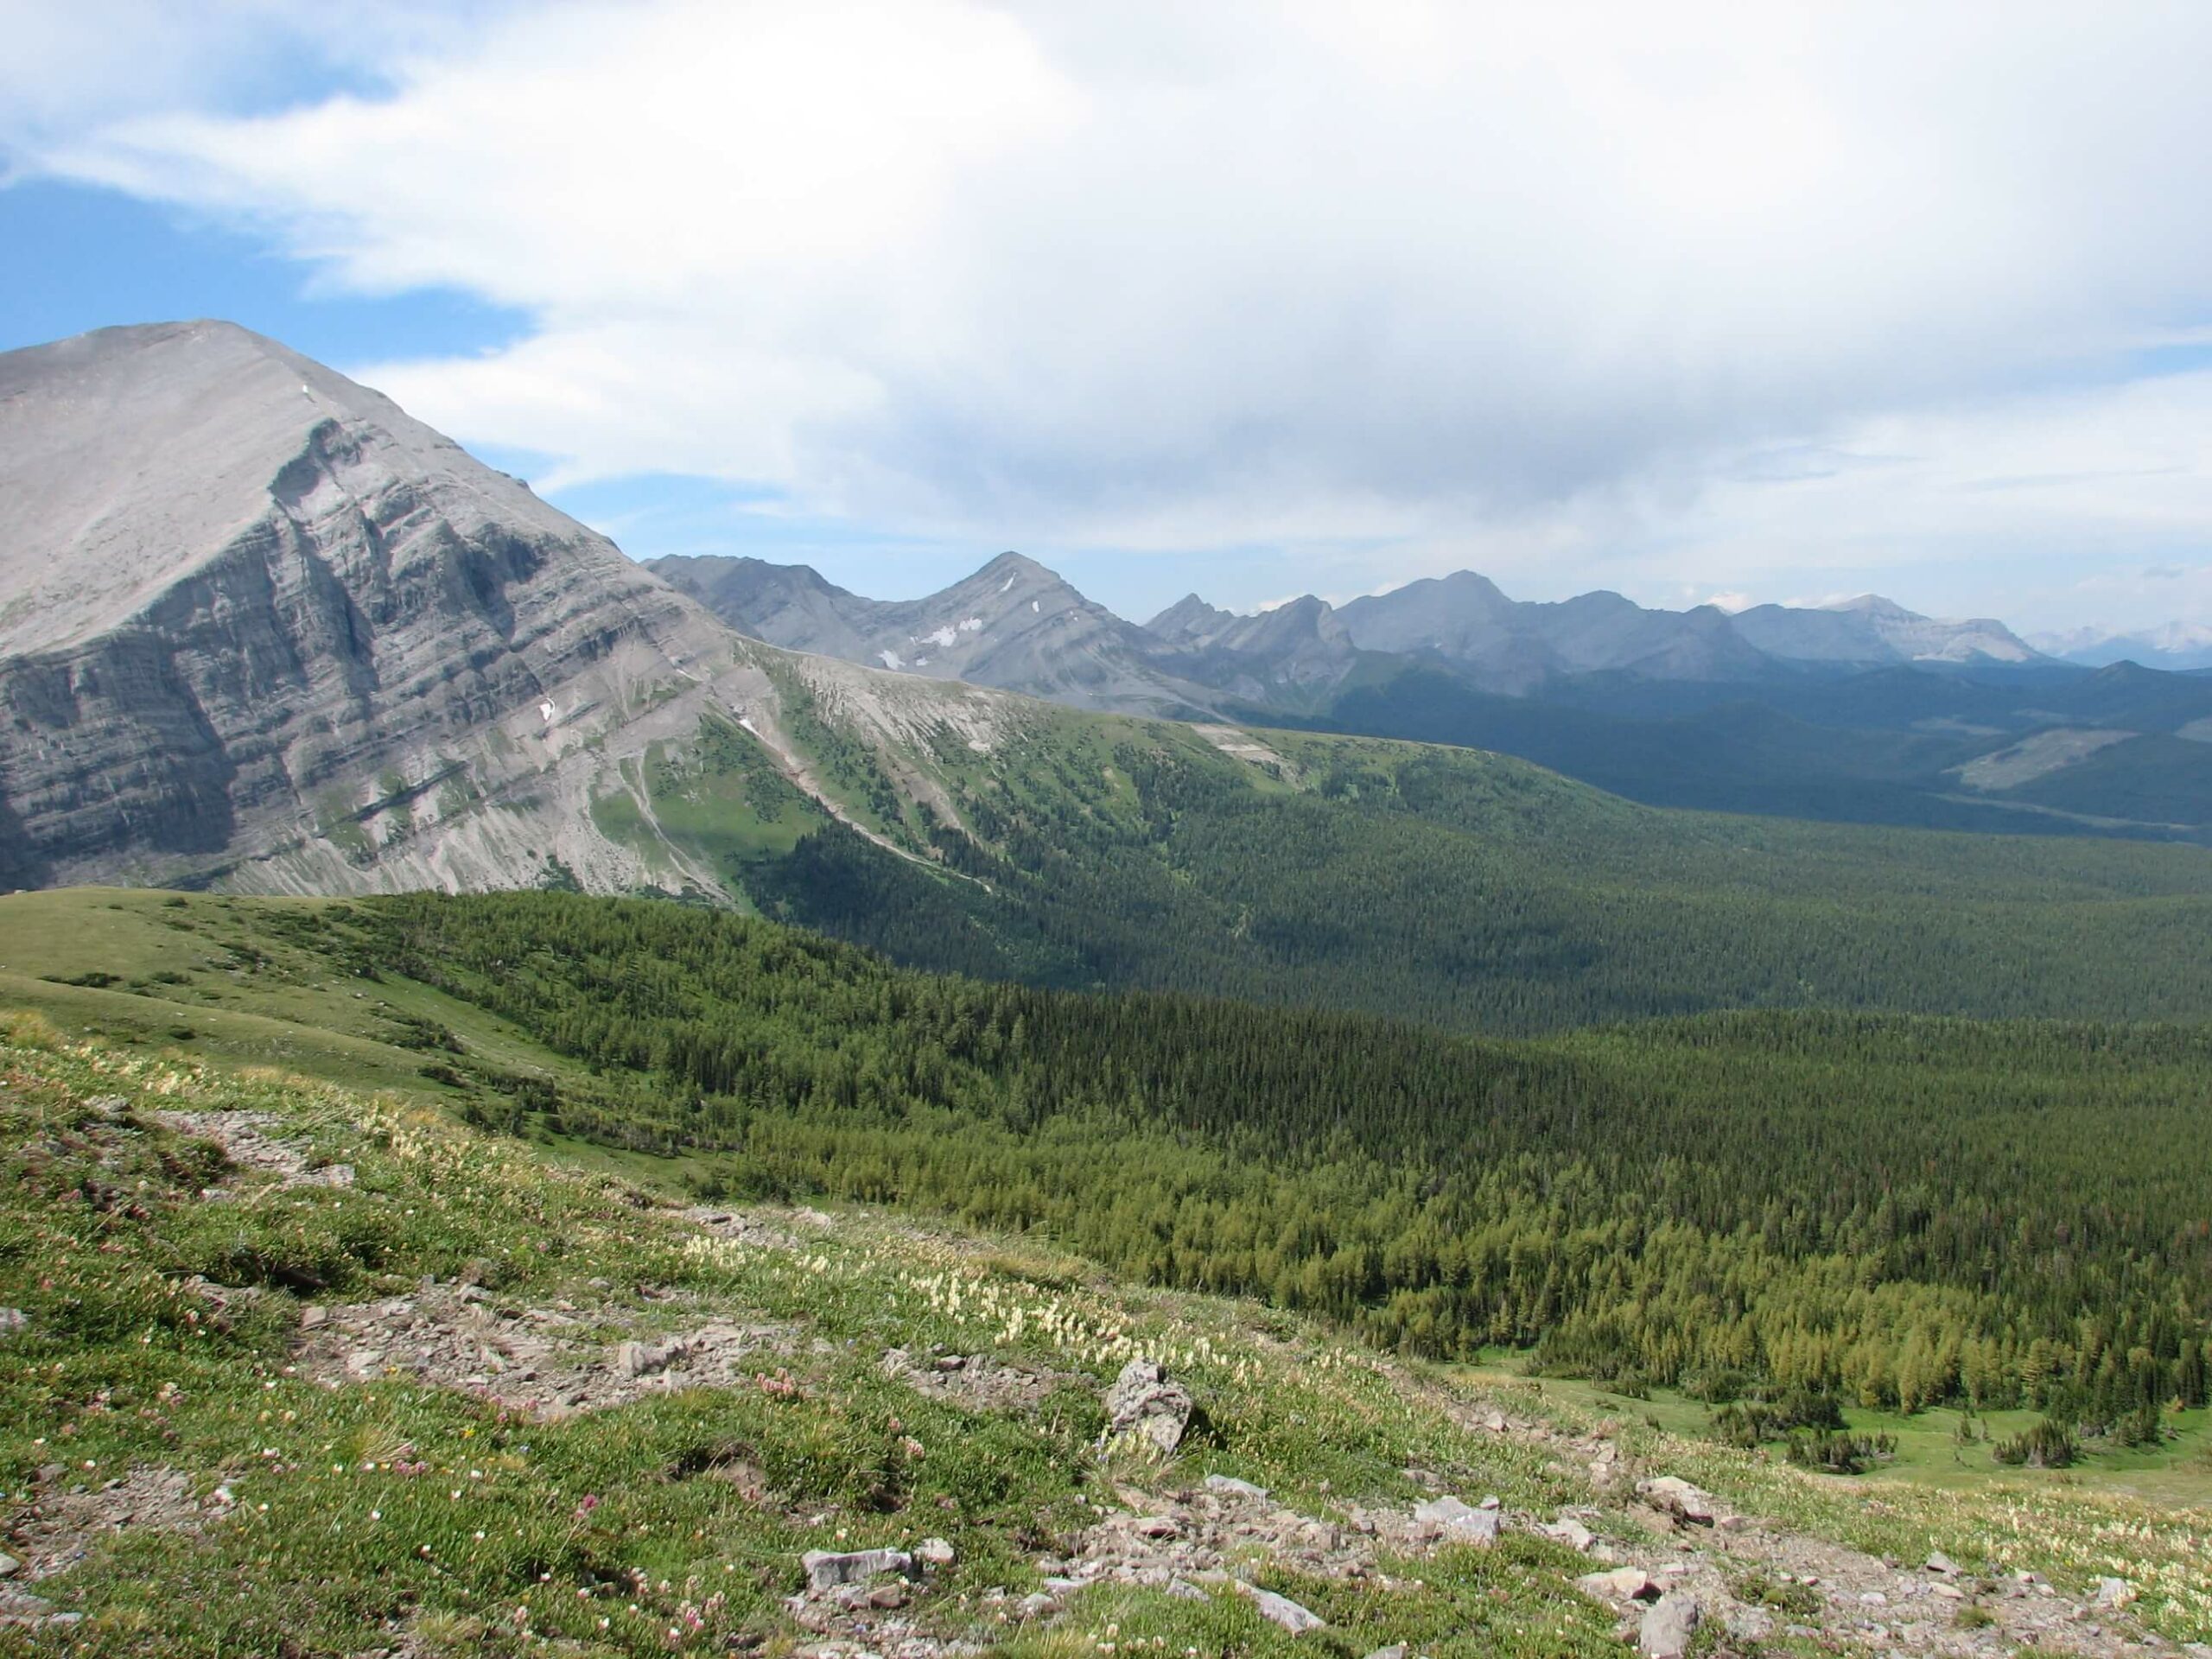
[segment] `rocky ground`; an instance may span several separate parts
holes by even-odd
[[[1295,1496],[1204,1467],[1208,1389],[1162,1349],[1131,1353],[1128,1337],[1086,1338],[1058,1311],[1061,1363],[1024,1343],[900,1340],[833,1339],[816,1320],[662,1280],[588,1276],[549,1298],[470,1268],[366,1297],[319,1297],[193,1275],[180,1282],[191,1328],[276,1320],[283,1370],[264,1386],[317,1383],[327,1397],[395,1385],[456,1391],[524,1424],[563,1423],[695,1391],[741,1391],[803,1403],[832,1423],[842,1409],[829,1378],[864,1374],[976,1424],[1028,1421],[1075,1395],[1098,1422],[1077,1526],[1040,1526],[979,1580],[950,1500],[896,1516],[898,1541],[798,1549],[771,1569],[799,1586],[780,1605],[793,1659],[930,1659],[1011,1644],[1024,1652],[1109,1651],[1097,1610],[1137,1591],[1194,1602],[1238,1601],[1305,1645],[1346,1653],[1324,1612],[1330,1586],[1407,1597],[1473,1556],[1511,1556],[1527,1542],[1586,1565],[1574,1587],[1610,1617],[1619,1643],[1651,1658],[1847,1650],[1995,1659],[2023,1650],[2104,1656],[2184,1650],[2139,1623],[2122,1580],[2075,1580],[2070,1593],[2034,1570],[1967,1570],[1945,1556],[1887,1560],[1738,1506],[1688,1478],[1621,1423],[1557,1420],[1432,1376],[1392,1376],[1389,1385],[1450,1419],[1472,1453],[1397,1470],[1389,1493],[1309,1483]],[[119,1538],[221,1534],[265,1510],[245,1484],[286,1472],[274,1449],[219,1470],[54,1455],[49,1451],[7,1516],[0,1552],[0,1629],[67,1638],[84,1617],[58,1589]],[[244,1110],[132,1110],[121,1096],[86,1101],[82,1122],[28,1143],[33,1167],[74,1157],[116,1178],[97,1200],[124,1214],[125,1159],[146,1122],[183,1143],[162,1152],[188,1207],[248,1215],[355,1194],[355,1174],[278,1116]],[[641,1198],[613,1224],[664,1235],[665,1262],[696,1255],[775,1263],[798,1281],[830,1283],[844,1234],[893,1224],[801,1210],[683,1209]],[[865,1516],[780,1489],[762,1453],[726,1440],[663,1471],[668,1482],[708,1477],[791,1535],[841,1541]],[[877,1304],[982,1297],[988,1325],[1022,1328],[984,1283],[913,1270],[885,1281]],[[1533,1505],[1485,1489],[1469,1470],[1527,1469],[1587,1500]],[[1246,1363],[1295,1373],[1316,1351],[1255,1329]],[[457,1650],[426,1623],[392,1629],[384,1654],[415,1656]],[[431,1470],[431,1458],[405,1442],[374,1448],[369,1466],[404,1477]],[[168,1383],[139,1413],[156,1420],[184,1397]],[[948,1247],[914,1230],[915,1261],[944,1261]],[[29,1327],[21,1310],[0,1307],[0,1344]],[[840,1331],[901,1328],[888,1313]],[[1426,1649],[1411,1643],[1377,1656],[1406,1659]]]

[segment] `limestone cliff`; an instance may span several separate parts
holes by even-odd
[[[270,340],[226,323],[195,322],[112,329],[0,357],[0,888],[113,879],[297,892],[529,884],[560,865],[597,889],[677,881],[715,889],[715,872],[640,856],[594,829],[591,805],[651,743],[689,738],[709,710],[774,736],[772,658],[588,530],[367,389]]]

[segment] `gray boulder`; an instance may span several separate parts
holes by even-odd
[[[810,1591],[828,1592],[844,1585],[858,1584],[888,1573],[912,1577],[914,1568],[913,1558],[906,1552],[886,1548],[852,1552],[808,1551],[802,1559]]]
[[[1189,1391],[1167,1377],[1163,1369],[1154,1362],[1139,1359],[1127,1364],[1104,1398],[1109,1440],[1133,1437],[1150,1445],[1163,1456],[1173,1453],[1179,1445],[1195,1406]]]
[[[1647,1659],[1682,1659],[1689,1649],[1701,1620],[1701,1608],[1694,1596],[1677,1591],[1666,1593],[1643,1614],[1638,1630],[1637,1646]]]
[[[1494,1507],[1480,1508],[1468,1505],[1460,1499],[1448,1496],[1422,1503],[1414,1510],[1414,1519],[1447,1541],[1488,1548],[1497,1541],[1502,1523],[1501,1512]]]
[[[1239,1582],[1238,1591],[1253,1601],[1256,1609],[1262,1616],[1294,1636],[1324,1627],[1325,1621],[1302,1605],[1281,1595]]]

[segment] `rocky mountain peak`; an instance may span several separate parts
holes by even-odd
[[[395,879],[380,865],[381,835],[408,838],[445,808],[459,814],[507,779],[537,771],[620,715],[624,687],[727,664],[726,631],[607,543],[367,388],[246,329],[203,321],[111,329],[0,357],[0,877],[24,885],[130,870],[143,879],[203,877],[258,860],[285,865],[266,880],[330,888]],[[480,883],[503,886],[520,876],[520,849],[485,850]],[[427,856],[407,880],[451,884],[461,868],[434,868]]]

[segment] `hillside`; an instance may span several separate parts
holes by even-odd
[[[1796,1015],[1715,1017],[1510,1043],[1453,1038],[1401,1023],[1147,995],[1083,997],[919,976],[807,934],[709,912],[552,895],[394,899],[341,905],[171,899],[91,892],[0,900],[10,950],[0,995],[82,1027],[440,1097],[473,1120],[678,1159],[700,1190],[893,1200],[998,1227],[1040,1228],[1128,1275],[1324,1312],[1380,1344],[1459,1358],[1503,1342],[1567,1371],[1671,1385],[1728,1370],[1911,1408],[1970,1392],[1980,1404],[2050,1403],[2061,1374],[2077,1415],[2109,1424],[2147,1401],[2204,1403],[2212,1264],[2196,1221],[2208,1179],[2190,1125],[2212,1081],[2212,1041],[2202,1031]],[[1867,1292],[1840,1305],[1827,1287],[1839,1274]],[[2084,1306],[2106,1312],[2094,1337],[2076,1319]]]
[[[671,1196],[662,1180],[727,1176],[728,1166],[574,1156],[456,1127],[409,1098],[476,1094],[492,1040],[521,1060],[515,1028],[461,1002],[453,1041],[409,1048],[314,1023],[387,1024],[434,995],[359,959],[367,935],[327,906],[57,894],[120,969],[131,938],[149,947],[142,990],[39,984],[68,1023],[208,1020],[220,1032],[111,1046],[20,1015],[0,1028],[0,1300],[13,1310],[0,1446],[12,1490],[0,1617],[88,1653],[526,1653],[1001,1651],[1022,1659],[1101,1650],[1490,1656],[1675,1652],[1694,1601],[1707,1646],[1805,1653],[1870,1640],[1929,1654],[2120,1653],[2141,1627],[2181,1641],[2212,1634],[2201,1513],[2026,1471],[1944,1491],[1873,1475],[1842,1481],[1649,1427],[1637,1405],[1525,1381],[1485,1382],[1363,1351],[1294,1316],[1115,1281],[1039,1231],[1007,1240],[862,1209]],[[421,1061],[406,1090],[372,1096],[264,1067],[232,1072],[179,1051],[290,1041],[305,1065]],[[768,946],[787,1008],[822,1007],[804,963],[866,979],[861,959],[737,920],[691,918]],[[685,919],[677,911],[539,898],[538,914]],[[1113,1388],[1137,1359],[1165,1367],[1165,1386]],[[553,1079],[591,1074],[540,1049]],[[860,1128],[894,1118],[823,1103]]]

